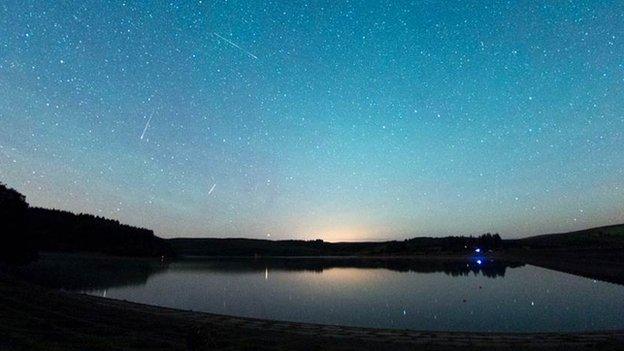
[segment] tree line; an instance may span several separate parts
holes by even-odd
[[[154,235],[153,231],[119,223],[118,221],[88,214],[76,214],[62,210],[38,208],[29,206],[24,195],[0,183],[0,261],[27,262],[37,257],[38,252],[46,251],[67,252],[87,252],[121,256],[148,257],[172,257],[178,255],[217,256],[407,256],[412,255],[472,253],[478,249],[481,253],[502,248],[504,243],[500,235],[487,233],[479,236],[420,237],[399,241],[373,242],[332,243],[321,240],[289,240],[277,241],[246,239],[176,239],[164,240]]]
[[[145,229],[122,224],[115,220],[88,214],[77,214],[59,210],[30,207],[24,195],[0,183],[0,260],[12,262],[27,262],[36,258],[40,251],[87,252],[106,254],[110,255],[148,257],[173,256],[173,252],[166,241],[154,235],[153,231]]]

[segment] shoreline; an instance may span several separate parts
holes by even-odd
[[[533,333],[424,331],[368,328],[266,320],[181,310],[50,289],[15,280],[5,275],[0,275],[0,349],[5,350],[106,350],[110,349],[133,350],[198,350],[221,349],[302,350],[359,350],[363,349],[386,350],[409,350],[418,347],[439,350],[450,350],[460,347],[465,350],[492,349],[552,350],[615,349],[624,348],[624,330],[579,332],[555,332]]]

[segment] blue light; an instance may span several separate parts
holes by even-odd
[[[483,262],[479,259],[476,261],[478,265],[481,265],[482,263]]]
[[[478,253],[482,251],[481,250],[480,248],[476,248],[478,249],[474,249],[476,250],[474,251]]]

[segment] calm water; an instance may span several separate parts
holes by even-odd
[[[490,331],[570,331],[616,329],[624,328],[624,286],[594,280],[523,264],[494,262],[423,260],[312,259],[280,259],[258,260],[251,259],[193,260],[162,264],[147,261],[59,256],[47,256],[23,272],[32,279],[56,287],[112,298],[183,309],[241,316],[304,322],[387,328],[405,328],[421,330]]]

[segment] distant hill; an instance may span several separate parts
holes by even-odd
[[[110,255],[143,257],[202,256],[399,256],[422,255],[468,255],[478,248],[484,251],[494,250],[498,252],[509,251],[525,254],[531,250],[533,256],[550,252],[581,259],[617,262],[623,260],[620,253],[624,246],[624,225],[614,225],[572,232],[542,235],[522,239],[504,240],[497,234],[485,234],[477,237],[455,236],[439,238],[421,237],[398,241],[374,242],[351,242],[333,243],[320,240],[284,240],[278,241],[235,238],[230,239],[196,238],[161,239],[150,230],[122,224],[117,221],[87,214],[76,214],[66,211],[29,207],[24,196],[0,183],[0,260],[27,261],[33,259],[38,251],[77,252],[90,252]]]
[[[516,240],[508,240],[509,243],[523,247],[535,249],[558,249],[562,248],[587,249],[594,249],[598,248],[605,249],[613,249],[624,248],[624,224],[615,225],[592,228],[572,232],[540,235]]]
[[[509,257],[520,260],[526,263],[569,273],[619,284],[624,284],[624,224],[586,229],[572,232],[542,235],[521,239],[507,241],[506,245],[509,249],[507,251]]]
[[[416,238],[400,241],[372,242],[350,242],[334,243],[317,240],[306,241],[302,240],[281,240],[277,241],[239,238],[234,239],[190,238],[169,239],[168,241],[176,254],[182,256],[402,256],[418,254],[453,254],[473,252],[474,248],[489,249],[501,247],[502,240],[499,235],[484,234],[478,237],[456,237],[433,238],[426,237]]]
[[[38,251],[79,252],[87,252],[121,256],[150,257],[173,256],[173,252],[166,241],[154,235],[151,230],[124,225],[117,221],[86,214],[76,214],[65,211],[29,207],[24,196],[18,192],[0,183],[0,261],[17,262],[27,262],[36,258]]]
[[[477,247],[485,251],[493,249],[499,252],[510,250],[517,252],[524,250],[535,250],[555,252],[567,251],[571,254],[589,250],[597,257],[602,256],[606,259],[613,260],[613,255],[619,255],[618,250],[624,249],[624,224],[594,228],[567,233],[548,234],[519,239],[502,240],[498,234],[485,234],[478,237],[457,236],[437,238],[429,237],[421,237],[400,241],[370,242],[352,242],[334,243],[317,240],[308,241],[300,240],[282,240],[276,241],[255,239],[181,238],[168,240],[176,254],[183,256],[392,256],[460,254],[472,254]],[[584,252],[585,257],[589,254]]]

